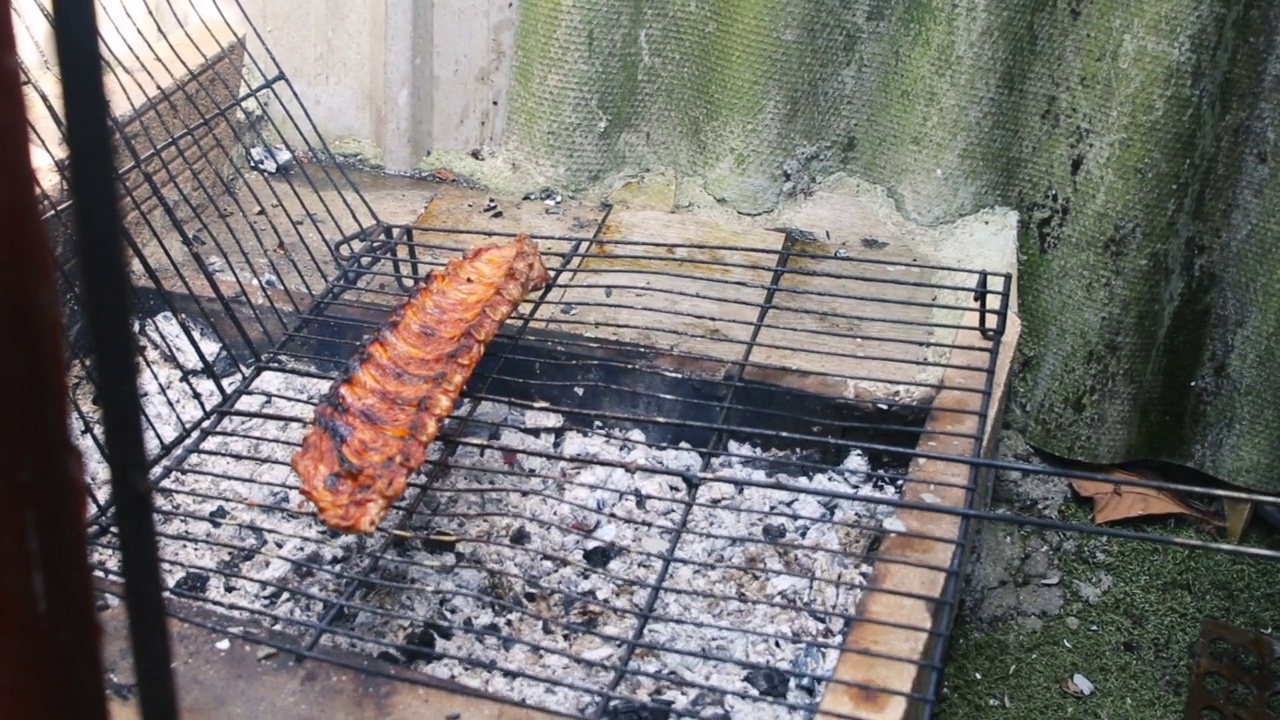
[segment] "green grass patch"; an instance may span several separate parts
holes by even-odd
[[[1181,720],[1191,677],[1194,647],[1202,619],[1211,617],[1250,629],[1280,633],[1280,562],[1101,537],[1075,537],[1053,558],[1063,573],[1068,599],[1060,615],[1046,619],[1040,631],[1021,630],[1013,623],[992,630],[959,623],[950,651],[943,699],[936,716],[943,720],[967,720],[981,718],[1081,718],[1151,720]],[[1094,695],[1081,699],[1070,697],[1058,687],[1063,677],[1080,672],[1097,686]],[[1170,521],[1146,525],[1145,530],[1176,536],[1206,539],[1206,535],[1184,522]],[[1269,530],[1257,530],[1245,541],[1280,550],[1280,541]],[[1074,584],[1079,581],[1094,587],[1110,586],[1091,604]],[[1078,504],[1064,508],[1064,515],[1077,522],[1087,522],[1087,511]],[[1010,529],[1014,532],[1038,532],[1030,529]]]

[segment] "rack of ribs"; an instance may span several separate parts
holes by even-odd
[[[314,420],[290,464],[301,480],[301,493],[316,507],[321,522],[342,532],[372,533],[404,492],[409,478],[425,462],[428,449],[498,329],[529,294],[545,287],[550,279],[536,244],[523,234],[509,244],[476,247],[431,273],[423,284],[397,307],[350,363],[315,409]]]

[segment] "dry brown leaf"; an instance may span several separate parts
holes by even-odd
[[[1105,524],[1138,517],[1166,515],[1184,515],[1213,523],[1213,518],[1195,509],[1168,492],[1152,488],[1131,486],[1123,483],[1134,480],[1152,480],[1141,475],[1118,469],[1111,468],[1095,471],[1117,478],[1120,483],[1110,483],[1103,481],[1073,480],[1071,484],[1077,493],[1094,501],[1094,523]]]

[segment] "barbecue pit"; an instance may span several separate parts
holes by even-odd
[[[839,226],[842,195],[822,196],[797,211],[795,227],[722,226],[704,218],[589,202],[538,190],[523,198],[496,197],[445,179],[417,218],[385,220],[307,119],[304,105],[250,23],[232,16],[179,39],[157,40],[153,59],[117,58],[108,75],[138,316],[139,380],[164,583],[175,618],[191,607],[222,633],[315,659],[364,657],[361,670],[498,698],[507,703],[591,717],[811,717],[817,711],[898,718],[933,702],[956,593],[967,522],[957,515],[977,503],[977,469],[999,396],[998,368],[1009,352],[1011,277],[992,268],[969,266],[925,243],[903,243],[905,220],[863,213],[861,226]],[[468,247],[506,239],[522,230],[539,241],[554,281],[504,325],[410,490],[373,536],[338,535],[317,522],[288,465],[321,394],[397,300],[429,272]],[[124,577],[95,394],[97,378],[80,335],[78,268],[66,248],[70,224],[61,179],[58,104],[39,75],[26,68],[35,142],[48,158],[40,190],[60,266],[70,344],[71,427],[85,457],[92,563],[110,597]],[[1007,215],[966,221],[1008,226]],[[281,152],[285,134],[304,141]]]

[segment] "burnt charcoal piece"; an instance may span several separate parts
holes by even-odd
[[[404,662],[399,656],[389,651],[384,650],[377,653],[375,657],[377,659],[392,665],[400,665]]]
[[[790,678],[787,674],[772,668],[750,670],[744,677],[744,681],[764,697],[786,698],[790,683]]]
[[[243,548],[234,552],[231,556],[220,561],[217,567],[219,571],[229,573],[234,573],[239,571],[242,565],[252,560],[257,555],[254,551]]]
[[[315,575],[315,566],[323,564],[325,560],[322,554],[316,549],[312,549],[303,557],[300,563],[295,563],[294,572],[301,579],[309,579]]]
[[[621,554],[621,550],[615,545],[610,544],[592,547],[583,552],[584,561],[593,568],[598,569],[604,569],[610,562]]]
[[[198,572],[188,572],[174,584],[173,591],[176,593],[185,595],[202,596],[206,593],[209,581],[209,577],[207,574]]]
[[[424,552],[431,553],[445,553],[456,552],[457,545],[459,541],[458,536],[445,532],[433,531],[422,539],[422,548]]]
[[[219,378],[226,378],[236,373],[240,369],[234,358],[225,348],[221,349],[212,362],[212,368]]]
[[[671,716],[671,709],[674,705],[674,700],[659,698],[652,698],[646,703],[630,700],[618,701],[610,704],[601,717],[607,720],[668,720]]]
[[[812,698],[817,693],[817,681],[813,675],[821,672],[821,654],[817,646],[811,644],[807,644],[795,661],[792,670],[796,683],[796,687]],[[816,617],[817,621],[825,624],[826,618]]]
[[[765,540],[772,543],[778,542],[785,538],[787,534],[786,528],[779,524],[767,523],[762,528],[762,535]]]
[[[224,506],[219,505],[207,515],[212,520],[211,525],[215,528],[221,528],[222,523],[216,522],[228,518],[230,513]]]
[[[136,685],[121,683],[109,675],[105,679],[105,684],[108,691],[118,699],[126,702],[132,699],[136,695],[137,687]]]
[[[406,646],[402,651],[406,661],[410,662],[421,661],[431,663],[443,657],[436,650],[437,636],[433,628],[435,624],[429,623],[416,633],[412,633],[401,643]]]
[[[531,541],[532,537],[528,530],[522,524],[512,532],[509,538],[509,542],[514,545],[521,546],[526,545]]]
[[[447,641],[452,640],[455,636],[453,627],[436,623],[428,623],[427,627],[433,631],[439,639]]]

